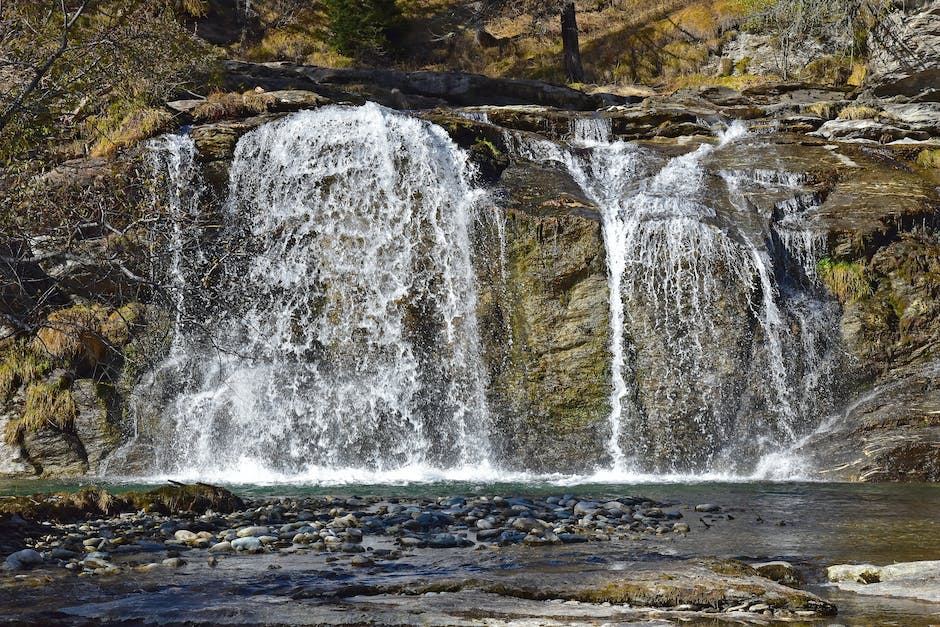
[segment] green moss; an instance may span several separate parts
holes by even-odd
[[[492,157],[497,159],[503,156],[501,151],[497,149],[495,145],[487,139],[481,138],[477,138],[475,144],[476,145],[486,149]]]
[[[860,301],[872,295],[872,285],[868,275],[866,267],[862,264],[835,260],[826,257],[817,262],[817,272],[821,280],[842,304]]]

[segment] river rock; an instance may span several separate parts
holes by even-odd
[[[250,526],[248,527],[244,527],[237,530],[236,534],[238,538],[243,538],[251,536],[261,536],[270,534],[270,529],[265,526]]]
[[[920,561],[893,564],[881,567],[870,564],[854,565],[841,564],[832,566],[827,569],[827,578],[839,587],[859,594],[880,596],[912,598],[940,604],[940,561]]]
[[[237,551],[244,551],[253,553],[263,551],[262,541],[258,537],[252,536],[242,536],[231,542],[231,548]]]
[[[32,549],[23,549],[7,556],[2,566],[3,570],[13,571],[22,569],[42,563],[44,559],[40,553]]]
[[[790,586],[798,586],[804,584],[804,579],[801,573],[791,563],[784,561],[774,561],[768,562],[753,564],[753,568],[762,576],[782,584]]]
[[[227,541],[223,541],[213,545],[208,549],[210,553],[227,553],[231,552],[235,550],[231,542]]]

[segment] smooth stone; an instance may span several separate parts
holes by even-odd
[[[595,501],[579,501],[574,506],[573,511],[575,515],[586,515],[593,514],[600,508],[600,504]]]
[[[690,533],[690,526],[686,523],[677,523],[673,525],[672,531],[678,533]]]
[[[182,566],[186,564],[186,561],[181,558],[177,557],[163,559],[162,564],[169,567],[177,568]]]
[[[700,504],[695,506],[695,511],[702,513],[712,513],[717,512],[721,510],[720,506],[712,504]]]
[[[355,555],[351,561],[351,565],[357,567],[366,567],[373,566],[374,564],[373,560],[363,555]]]
[[[231,552],[235,550],[233,547],[231,542],[227,541],[223,541],[218,543],[211,546],[208,550],[211,553],[227,553]]]
[[[231,546],[234,550],[239,551],[257,552],[262,550],[262,543],[259,538],[252,536],[244,536],[246,537],[241,537],[231,542]]]
[[[175,539],[185,543],[188,543],[198,539],[198,535],[188,530],[183,529],[175,531],[174,535]]]
[[[83,567],[91,569],[105,569],[114,568],[114,565],[107,561],[103,559],[95,557],[86,557],[81,563]]]
[[[242,538],[256,536],[267,535],[270,533],[270,529],[265,526],[249,526],[237,530],[236,534],[238,538]]]
[[[9,555],[2,566],[3,570],[20,570],[28,566],[42,563],[44,560],[40,553],[32,549],[23,549]]]

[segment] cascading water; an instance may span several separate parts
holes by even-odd
[[[477,328],[475,272],[470,239],[480,225],[494,233],[500,249],[482,251],[499,278],[492,288],[509,305],[506,214],[484,205],[466,157],[439,127],[371,105],[357,108],[333,107],[293,115],[246,134],[237,145],[219,232],[174,230],[172,248],[196,254],[174,256],[166,275],[177,298],[175,334],[168,358],[138,388],[144,405],[166,407],[152,429],[153,470],[174,475],[256,480],[274,478],[356,481],[429,477],[521,478],[490,465],[489,435],[500,423],[490,419],[486,403],[487,384]],[[830,407],[829,381],[835,366],[833,303],[822,298],[815,266],[826,245],[808,217],[818,201],[804,178],[776,169],[721,167],[747,132],[740,125],[680,156],[666,157],[652,148],[610,139],[610,121],[597,118],[572,121],[569,147],[524,134],[506,133],[506,144],[522,159],[560,163],[600,209],[608,270],[611,377],[607,479],[639,477],[642,473],[773,474],[782,461],[770,455],[804,435]],[[166,179],[164,205],[175,218],[196,219],[203,188],[191,139],[177,135],[157,140],[152,147],[154,172]]]
[[[750,473],[755,466],[774,471],[758,460],[794,441],[826,412],[832,394],[826,385],[834,364],[833,313],[816,295],[815,266],[824,244],[804,217],[815,201],[800,179],[784,172],[751,170],[711,174],[704,163],[747,133],[739,124],[722,134],[717,145],[705,143],[684,155],[667,159],[635,144],[608,141],[594,119],[572,123],[572,152],[549,142],[509,135],[507,141],[522,158],[561,162],[601,210],[608,267],[611,331],[611,407],[608,449],[615,475],[638,471]],[[771,207],[753,199],[781,198]],[[793,261],[792,267],[780,268],[780,259]]]
[[[165,443],[156,450],[156,470],[174,474],[224,477],[269,475],[321,477],[350,468],[380,471],[405,468],[485,465],[488,458],[488,420],[475,317],[475,291],[468,228],[482,193],[471,184],[471,170],[464,155],[439,127],[371,105],[358,108],[331,107],[297,114],[254,130],[239,141],[232,166],[224,215],[228,225],[218,245],[230,259],[215,291],[221,299],[198,328],[181,328],[165,367],[174,370],[182,389],[165,411],[160,429]]]

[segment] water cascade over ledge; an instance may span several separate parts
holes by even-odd
[[[475,297],[468,228],[482,192],[473,186],[466,157],[438,127],[370,105],[356,109],[336,107],[297,114],[257,129],[240,139],[231,168],[223,238],[233,253],[221,281],[222,302],[209,304],[202,325],[181,325],[161,377],[180,387],[163,415],[155,463],[157,472],[227,477],[253,475],[316,476],[325,469],[362,468],[378,472],[411,467],[456,467],[488,461],[488,419],[476,328]]]
[[[370,104],[362,107],[327,107],[265,124],[239,139],[214,229],[173,230],[175,254],[164,271],[176,301],[173,339],[167,357],[138,387],[139,424],[149,424],[136,446],[150,448],[149,473],[232,481],[299,480],[354,483],[427,479],[524,480],[538,477],[512,457],[513,421],[490,407],[491,380],[513,366],[504,357],[497,368],[487,361],[478,326],[496,329],[506,350],[515,350],[508,224],[496,195],[484,189],[467,157],[441,127]],[[609,338],[609,414],[595,417],[606,425],[604,442],[584,444],[599,448],[600,466],[585,465],[577,478],[539,475],[542,479],[626,481],[671,477],[779,476],[795,470],[783,451],[811,431],[832,408],[831,377],[837,368],[836,305],[824,295],[815,270],[826,244],[807,216],[818,202],[804,177],[781,169],[741,167],[753,146],[742,126],[731,127],[717,139],[669,155],[638,143],[611,141],[609,119],[572,119],[569,144],[506,131],[505,143],[517,158],[563,169],[598,208],[607,270]],[[174,135],[152,143],[152,166],[164,183],[157,200],[179,219],[205,211],[205,190],[193,141]],[[494,297],[504,301],[500,319],[481,323],[478,300],[481,254],[498,270]],[[499,244],[483,251],[473,241],[480,224],[490,224]]]

